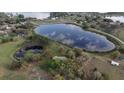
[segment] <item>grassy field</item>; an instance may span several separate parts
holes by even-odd
[[[113,36],[114,35],[123,41],[124,41],[124,27],[122,28],[116,29],[112,31]]]
[[[9,70],[8,70],[7,66],[11,64],[12,61],[11,56],[16,50],[17,47],[18,49],[18,45],[22,43],[24,41],[21,39],[17,39],[19,40],[11,42],[0,44],[0,79],[4,79],[1,77],[7,76],[11,73],[13,73]]]
[[[19,47],[17,46],[23,42],[23,40],[21,39],[17,39],[19,40],[11,42],[0,44],[0,65],[6,64],[10,62],[11,61],[11,57],[10,56],[17,50],[15,49]]]

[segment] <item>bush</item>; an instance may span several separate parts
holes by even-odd
[[[111,53],[110,56],[110,57],[114,59],[114,58],[118,58],[120,56],[120,52],[119,51],[115,51]]]
[[[25,60],[28,62],[39,62],[37,61],[41,60],[41,55],[39,53],[35,54],[31,51],[27,51],[27,52],[24,57],[24,61]]]
[[[124,47],[122,47],[118,50],[122,53],[124,53]]]
[[[35,54],[32,56],[33,60],[33,61],[38,62],[40,59],[41,61],[41,54],[37,53],[39,54]]]
[[[75,55],[76,57],[81,56],[83,51],[82,49],[76,48],[74,49]]]
[[[71,50],[67,50],[66,55],[68,58],[75,59],[75,53]]]
[[[32,51],[27,51],[27,52],[24,57],[24,61],[25,60],[28,62],[32,62],[33,60],[33,55]]]
[[[89,28],[90,26],[87,22],[83,22],[85,23],[82,23],[82,27],[85,29]]]
[[[14,70],[20,69],[22,65],[22,63],[21,62],[17,62],[13,61],[9,67],[9,69]]]
[[[64,77],[59,74],[58,74],[56,75],[55,75],[54,79],[57,80],[64,80]]]
[[[102,74],[104,80],[109,80],[110,79],[109,74],[103,73]]]
[[[64,47],[62,46],[59,47],[59,52],[63,55],[64,55],[66,51]]]
[[[61,64],[61,62],[52,60],[53,61],[48,61],[47,63],[47,67],[50,68],[54,69],[54,70],[58,68],[60,68]]]
[[[5,43],[8,42],[13,41],[13,37],[7,36],[9,37],[2,37],[1,39],[1,43]]]
[[[46,67],[49,71],[51,73],[56,76],[55,77],[55,78],[62,77],[60,78],[68,79],[83,78],[83,73],[81,69],[79,71],[79,69],[81,65],[80,65],[76,62],[74,62],[70,60],[69,60],[65,62],[57,61],[49,60],[46,65],[48,65]],[[57,73],[57,77],[56,75]]]
[[[52,51],[50,49],[46,49],[45,51],[44,49],[44,56],[50,59],[53,57]]]

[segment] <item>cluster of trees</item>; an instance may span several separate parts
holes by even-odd
[[[1,24],[5,22],[8,23],[18,23],[26,21],[25,20],[24,15],[22,14],[18,14],[14,15],[11,13],[0,13],[0,22]]]
[[[83,68],[81,63],[73,61],[69,59],[69,60],[61,62],[61,61],[50,60],[46,62],[45,63],[45,68],[47,68],[47,69],[54,77],[54,79],[61,80],[65,79],[68,80],[73,80],[73,79],[75,80],[80,79],[78,80],[86,79],[91,80],[89,79],[98,80],[105,79],[109,79],[109,76],[107,74],[103,73],[101,73],[96,67],[93,69],[88,70],[90,71],[85,71],[84,68]]]
[[[68,13],[66,12],[51,12],[50,14],[50,18],[63,17],[68,16]]]
[[[80,71],[80,73],[78,72],[79,66],[79,64],[70,60],[69,59],[66,63],[66,61],[62,62],[61,61],[49,60],[50,61],[46,62],[46,66],[49,72],[53,75],[55,79],[60,79],[61,76],[61,79],[77,79],[75,78],[79,77],[79,74],[81,79],[83,76],[83,71]]]
[[[16,23],[24,22],[25,20],[24,15],[22,14],[18,14],[16,17]]]

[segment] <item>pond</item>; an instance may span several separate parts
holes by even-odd
[[[88,51],[95,52],[105,52],[110,51],[114,49],[115,49],[115,45],[111,42],[109,40],[108,41],[106,37],[92,32],[86,31],[80,27],[72,24],[49,24],[47,25],[42,25],[38,26],[35,30],[36,33],[42,36],[48,37],[48,38],[62,43],[68,45],[72,47],[82,48]]]
[[[119,21],[123,23],[124,23],[124,16],[110,16],[112,17],[107,17],[105,18],[112,19],[114,22]]]
[[[24,57],[27,51],[28,52],[29,51],[33,53],[34,54],[41,53],[43,48],[41,47],[43,46],[39,46],[35,45],[36,46],[29,46],[21,49],[15,53],[15,56],[18,58],[24,58]]]

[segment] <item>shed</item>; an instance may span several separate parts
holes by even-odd
[[[117,62],[112,60],[111,63],[111,65],[115,66],[119,66],[120,64]]]

